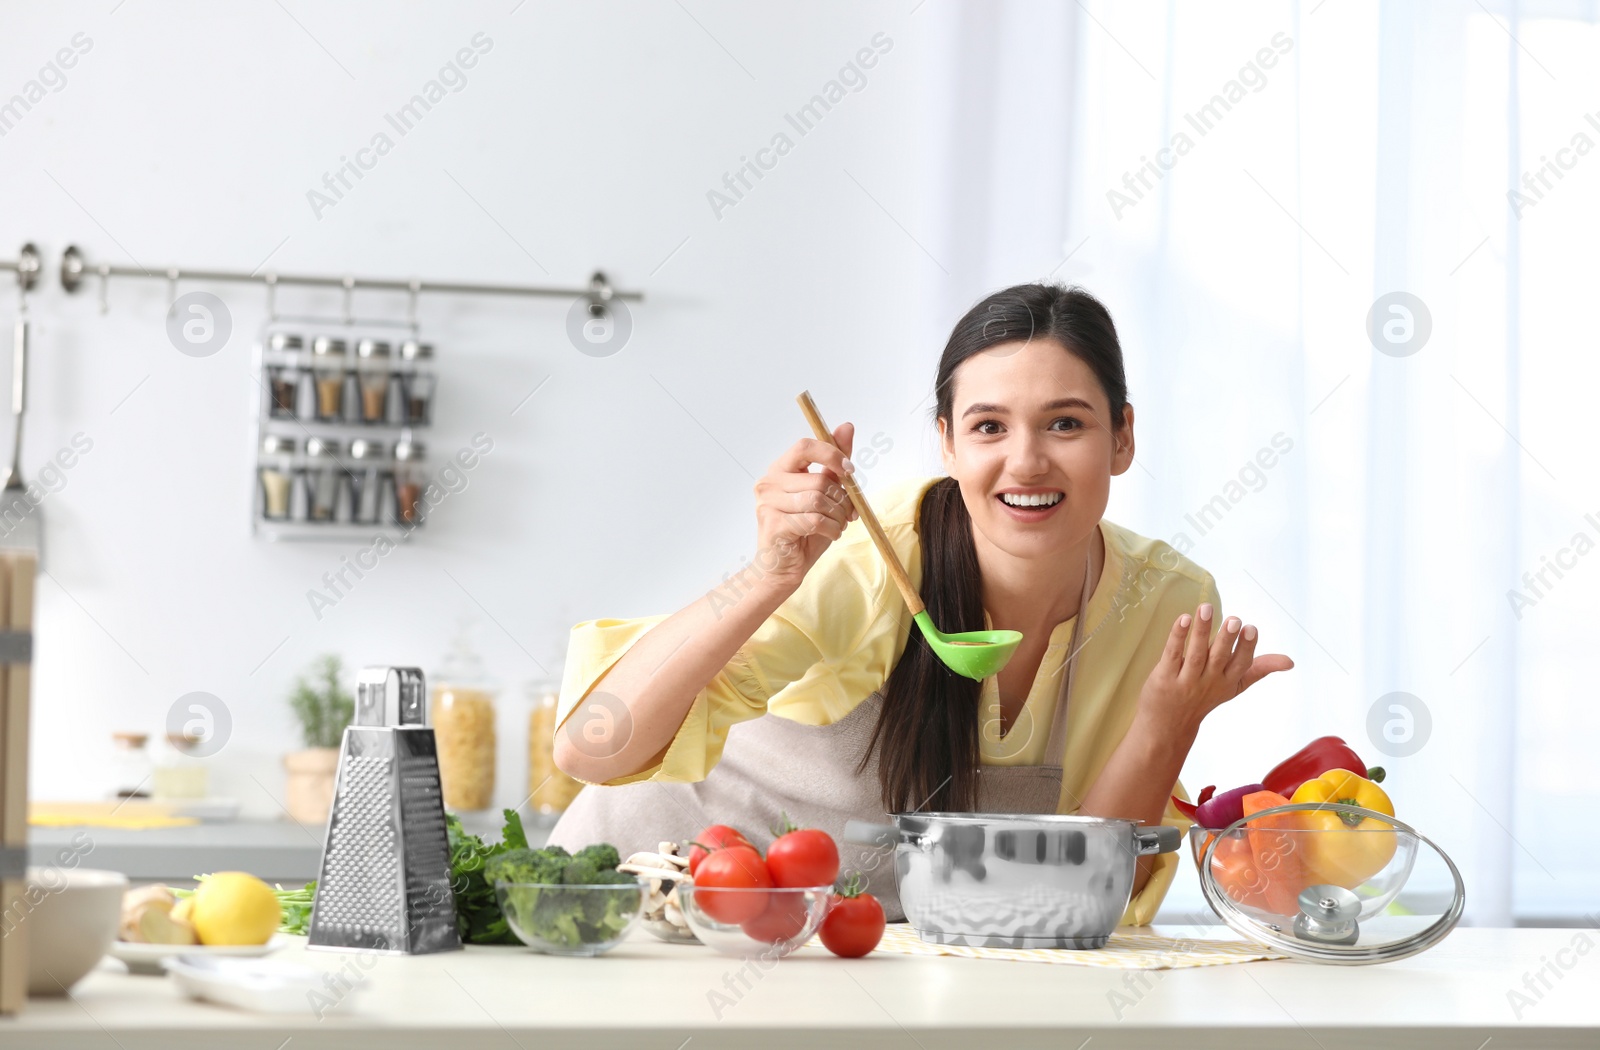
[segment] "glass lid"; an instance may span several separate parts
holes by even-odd
[[[1304,802],[1262,810],[1219,830],[1190,827],[1190,845],[1206,900],[1219,917],[1239,935],[1301,960],[1338,964],[1372,964],[1407,958],[1437,944],[1457,925],[1464,906],[1464,886],[1456,865],[1439,847],[1404,823],[1378,811],[1341,803]]]

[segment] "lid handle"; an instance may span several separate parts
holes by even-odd
[[[1134,830],[1138,856],[1174,852],[1180,848],[1183,834],[1180,828],[1170,825],[1160,825]]]
[[[1347,888],[1328,884],[1318,884],[1306,888],[1297,897],[1298,910],[1293,927],[1295,935],[1303,939],[1332,944],[1356,944],[1359,938],[1358,920],[1362,907],[1361,899]]]

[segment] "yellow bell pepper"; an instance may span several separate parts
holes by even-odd
[[[1330,884],[1354,890],[1389,863],[1397,848],[1397,833],[1390,823],[1330,809],[1299,813],[1304,829],[1319,833],[1304,835],[1303,863],[1314,884]],[[1358,806],[1391,816],[1395,811],[1387,794],[1375,783],[1345,769],[1334,769],[1301,784],[1292,795],[1291,803],[1334,803]]]

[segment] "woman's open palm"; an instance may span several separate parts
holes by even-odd
[[[1259,636],[1255,626],[1242,624],[1238,617],[1229,617],[1217,632],[1215,640],[1210,638],[1213,608],[1203,603],[1193,615],[1185,613],[1175,620],[1164,649],[1142,688],[1139,700],[1141,712],[1158,720],[1157,724],[1186,724],[1197,726],[1207,714],[1273,672],[1291,669],[1294,662],[1284,654],[1254,655]]]

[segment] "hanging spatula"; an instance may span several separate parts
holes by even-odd
[[[26,366],[30,331],[24,291],[23,306],[14,328],[12,409],[14,417],[15,433],[11,464],[0,494],[0,548],[28,550],[39,553],[41,541],[41,508],[28,499],[20,465],[20,458],[26,390]]]

